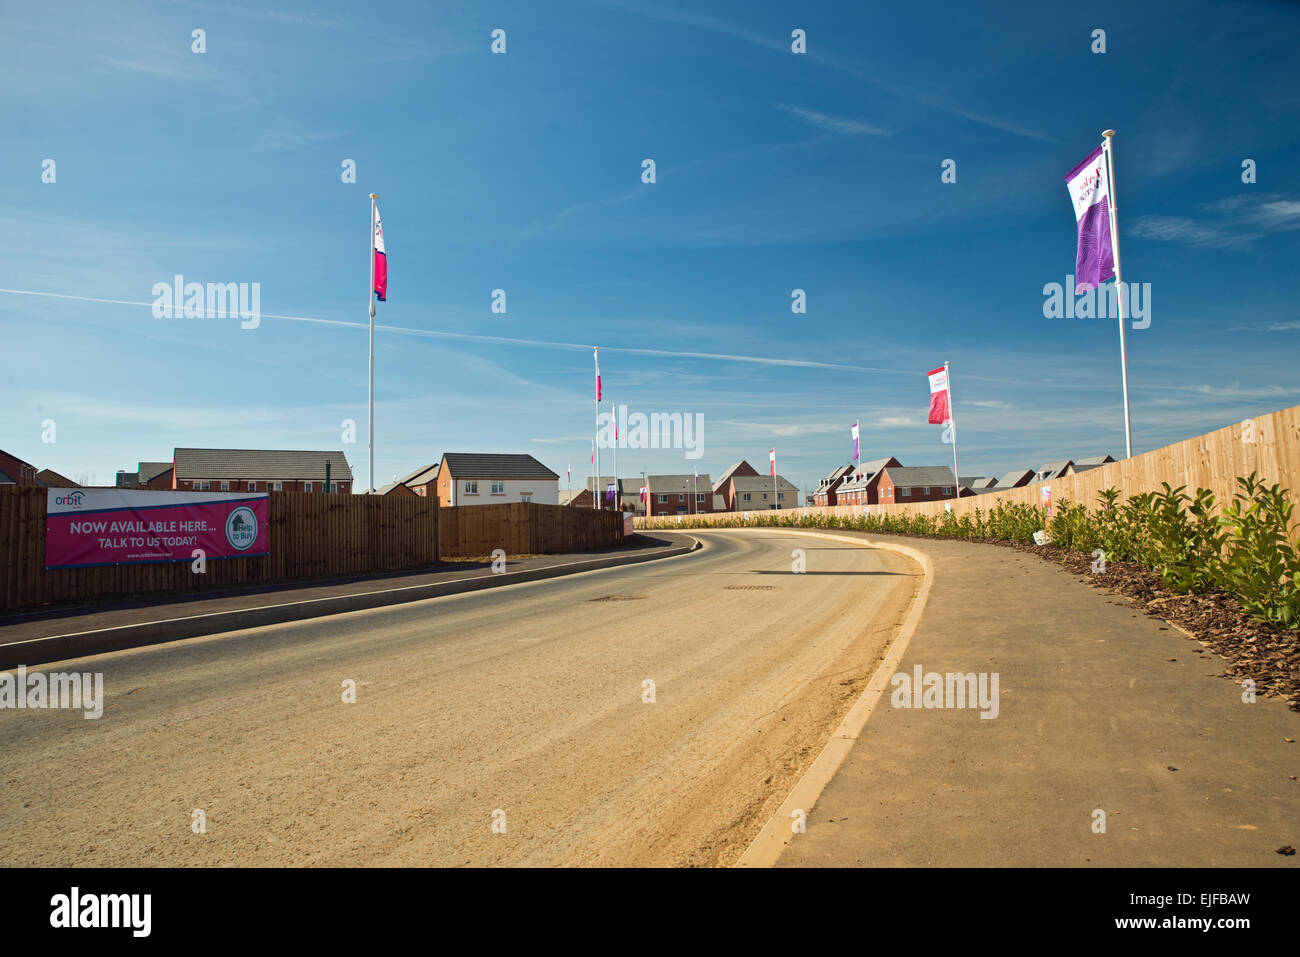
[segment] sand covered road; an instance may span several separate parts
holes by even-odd
[[[682,558],[42,666],[41,671],[102,671],[105,713],[96,721],[71,711],[0,711],[0,746],[6,756],[0,805],[0,865],[726,865],[734,861],[815,756],[862,689],[900,622],[920,580],[920,570],[902,556],[806,534],[717,530],[697,533],[707,548]],[[807,574],[791,574],[794,548],[805,549]],[[193,833],[194,811],[202,810],[207,833]],[[342,701],[348,681],[355,682],[356,703]]]

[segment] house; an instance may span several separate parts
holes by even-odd
[[[713,488],[709,474],[700,474],[697,479],[694,474],[679,475],[648,475],[646,481],[648,496],[648,512],[649,516],[670,515],[705,514],[715,512]]]
[[[558,497],[558,504],[578,508],[593,508],[594,498],[589,487],[581,489],[567,489],[559,490]]]
[[[819,506],[836,505],[836,494],[842,482],[854,472],[854,467],[851,463],[836,469],[826,477],[822,478],[809,503]]]
[[[416,496],[437,498],[437,480],[440,463],[434,463],[420,468],[400,479],[395,479],[395,484],[407,488]]]
[[[1040,482],[1063,477],[1069,473],[1074,465],[1073,461],[1068,459],[1063,461],[1049,463],[1041,467],[1035,474],[1034,482]]]
[[[1035,471],[1030,469],[1011,470],[1002,476],[996,484],[995,489],[999,490],[1022,487],[1035,480]]]
[[[959,484],[965,489],[970,489],[977,492],[982,490],[994,488],[997,484],[997,479],[988,477],[976,476],[964,476],[959,479]]]
[[[879,494],[879,483],[882,471],[887,467],[901,467],[901,463],[895,457],[889,457],[860,463],[856,473],[847,477],[841,484],[837,492],[837,504],[851,505],[878,504],[881,500]]]
[[[394,481],[366,494],[385,495],[414,496],[418,494],[410,488],[399,481]]]
[[[799,507],[799,489],[781,476],[753,476],[735,475],[729,481],[723,495],[730,511],[749,511],[794,508]]]
[[[558,475],[529,454],[499,453],[444,453],[439,465],[436,480],[436,496],[440,506],[446,507],[513,502],[531,502],[554,505],[559,503]]]
[[[353,489],[353,476],[345,455],[341,451],[257,450],[177,448],[174,452],[172,489],[192,491],[245,491],[249,492],[290,491],[347,494]]]
[[[1099,456],[1095,456],[1083,458],[1074,461],[1071,470],[1072,473],[1080,473],[1088,471],[1116,461],[1113,457],[1108,454]]]
[[[904,504],[912,502],[941,500],[956,498],[956,486],[952,469],[946,466],[914,467],[887,466],[881,470],[878,489],[879,501],[884,504]]]
[[[0,484],[10,484],[25,487],[34,487],[38,485],[36,478],[38,470],[30,464],[10,454],[0,450]]]
[[[116,474],[116,487],[129,488],[173,489],[173,462],[168,462],[139,462],[136,472],[128,472],[120,469]]]
[[[725,485],[735,476],[756,476],[760,474],[744,459],[728,467],[712,488],[715,493],[720,493]]]
[[[37,473],[36,478],[38,484],[45,487],[62,488],[76,488],[80,487],[79,483],[65,477],[60,474],[49,469],[44,469]]]

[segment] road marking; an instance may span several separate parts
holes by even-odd
[[[922,615],[933,580],[933,566],[929,557],[913,548],[888,542],[802,531],[798,533],[897,552],[915,561],[923,571],[923,583],[914,598],[903,624],[858,700],[809,768],[794,786],[783,803],[750,844],[734,866],[739,867],[769,867],[774,865],[793,836],[791,823],[797,810],[809,815],[825,788],[842,764],[864,728],[877,703],[884,694],[888,682],[899,666]],[[752,529],[758,532],[790,533],[764,529]]]

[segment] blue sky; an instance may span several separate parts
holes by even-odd
[[[39,466],[105,483],[140,460],[166,460],[175,446],[345,449],[362,486],[366,459],[368,192],[378,192],[390,259],[389,298],[377,310],[377,482],[457,451],[529,451],[559,473],[587,474],[593,423],[591,347],[600,344],[606,396],[640,411],[704,414],[704,472],[745,457],[761,470],[773,444],[783,473],[802,488],[850,457],[849,424],[861,418],[865,456],[895,455],[908,465],[949,464],[952,451],[926,421],[928,369],[951,361],[963,474],[992,474],[1072,456],[1124,452],[1116,322],[1043,318],[1043,286],[1074,271],[1075,220],[1062,177],[1114,128],[1125,279],[1151,283],[1151,327],[1127,334],[1135,453],[1300,402],[1300,314],[1294,289],[1300,246],[1300,85],[1296,63],[1300,12],[1293,4],[1035,3],[909,5],[651,2],[263,4],[233,2],[0,4],[0,110],[7,148],[0,152],[0,288],[147,304],[157,281],[260,282],[263,314],[327,319],[354,326],[265,318],[255,330],[224,319],[155,319],[149,307],[0,292],[2,448]],[[692,471],[681,450],[620,453],[620,473]],[[792,289],[807,291],[807,315],[791,314]],[[356,445],[341,443],[341,421],[357,420]],[[807,54],[790,52],[794,28],[807,31]],[[1242,159],[1256,160],[1258,182],[1241,182]],[[655,159],[657,183],[641,183],[642,159]],[[506,54],[489,51],[494,28],[506,30]],[[507,314],[490,312],[495,288],[506,290]],[[1106,30],[1106,54],[1091,53],[1093,29]],[[191,53],[192,30],[206,30],[206,53]],[[340,182],[343,160],[356,161],[357,183]],[[956,160],[957,182],[941,183],[941,163]],[[56,183],[41,182],[42,160],[56,160]],[[41,442],[43,420],[55,420],[56,442]]]

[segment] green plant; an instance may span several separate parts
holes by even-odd
[[[1291,519],[1293,507],[1278,484],[1266,488],[1253,471],[1249,477],[1236,479],[1239,488],[1219,522],[1226,530],[1226,545],[1222,568],[1226,584],[1246,610],[1260,618],[1288,628],[1300,628],[1300,552],[1294,540]]]

